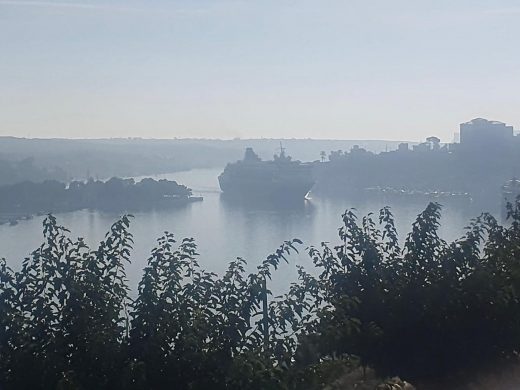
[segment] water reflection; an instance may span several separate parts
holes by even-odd
[[[261,199],[238,197],[229,195],[224,193],[219,194],[221,205],[228,210],[235,210],[239,209],[247,212],[252,211],[256,211],[269,213],[270,212],[282,214],[292,213],[293,214],[303,214],[312,212],[314,206],[310,200],[306,199],[283,200]]]
[[[311,245],[319,246],[322,241],[329,241],[333,245],[338,243],[338,229],[341,224],[341,215],[346,209],[355,208],[358,217],[375,212],[375,219],[380,208],[390,205],[395,216],[400,238],[404,239],[417,215],[427,206],[427,201],[377,199],[360,196],[329,198],[312,197],[312,199],[288,205],[281,205],[262,202],[236,202],[222,196],[218,190],[217,176],[220,170],[200,170],[167,175],[157,177],[176,180],[193,188],[195,195],[202,195],[204,200],[184,207],[137,212],[131,226],[131,231],[134,235],[135,245],[128,271],[131,286],[135,288],[157,238],[167,231],[174,233],[176,238],[193,237],[197,242],[201,265],[210,271],[222,273],[226,270],[228,263],[236,257],[244,257],[248,262],[248,269],[252,270],[285,240],[299,238],[305,243],[299,247],[301,253],[290,256],[290,264],[283,264],[275,276],[271,287],[275,293],[283,292],[290,282],[296,279],[296,263],[312,270],[312,264],[304,248]],[[5,256],[15,269],[19,268],[22,259],[42,243],[42,216],[28,221],[21,221],[18,226],[0,226],[0,256]],[[85,237],[87,243],[94,248],[109,229],[111,224],[120,216],[116,213],[105,213],[85,210],[57,215],[58,222],[70,228],[72,237]],[[452,240],[461,236],[470,219],[481,212],[463,205],[446,203],[442,213],[440,235],[447,240]]]

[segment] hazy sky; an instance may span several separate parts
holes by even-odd
[[[292,1],[274,0],[222,1],[44,0],[0,0],[0,134],[36,137],[278,137],[362,139],[403,139],[418,140],[430,135],[440,136],[443,141],[451,141],[459,123],[479,116],[503,121],[520,128],[520,2],[516,0],[427,0]]]

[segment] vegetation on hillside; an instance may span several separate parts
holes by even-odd
[[[466,150],[458,144],[453,145],[452,149],[431,147],[415,150],[393,150],[376,154],[361,148],[354,148],[348,152],[332,151],[329,156],[329,161],[315,165],[316,184],[312,192],[330,196],[336,196],[347,193],[355,194],[369,188],[380,188],[426,192],[469,193],[477,204],[484,206],[480,209],[488,209],[495,206],[501,196],[500,189],[512,177],[520,175],[520,145],[512,142],[506,149],[494,150],[491,146],[487,149]]]
[[[177,242],[172,234],[164,233],[149,257],[134,300],[131,296],[125,273],[132,247],[129,215],[118,220],[96,250],[88,248],[82,239],[73,240],[51,215],[44,221],[44,243],[25,260],[20,271],[14,273],[2,259],[0,263],[0,388],[81,389],[161,389],[321,389],[347,367],[373,367],[380,376],[400,375],[414,382],[440,376],[447,377],[516,358],[520,345],[520,204],[509,210],[511,225],[501,227],[493,217],[485,214],[472,221],[465,236],[449,244],[438,236],[440,205],[431,203],[419,216],[401,247],[390,209],[358,219],[352,210],[345,211],[339,232],[340,242],[335,247],[325,243],[308,251],[316,267],[311,272],[298,268],[299,280],[291,285],[283,296],[273,297],[269,290],[270,278],[282,261],[301,244],[297,239],[285,242],[251,274],[246,274],[244,259],[232,260],[225,275],[219,276],[200,268],[195,240],[187,238]]]
[[[0,186],[0,212],[9,213],[54,213],[77,210],[86,208],[91,209],[112,210],[121,211],[184,204],[192,194],[191,189],[174,181],[162,179],[156,180],[149,178],[143,179],[137,182],[133,179],[111,178],[105,182],[91,179],[87,181],[73,181],[68,184],[59,181],[49,180],[39,183],[27,181],[7,186]]]
[[[20,159],[19,161],[15,160],[10,160],[4,159],[0,153],[0,186],[10,185],[24,181],[30,181],[39,182],[47,180],[66,180],[67,176],[64,170],[54,166],[52,169],[40,167],[36,165],[33,157]]]

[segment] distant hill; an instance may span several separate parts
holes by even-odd
[[[395,149],[400,141],[364,140],[323,140],[301,139],[245,139],[223,140],[201,139],[142,139],[138,138],[120,139],[31,139],[11,137],[0,137],[0,160],[18,162],[31,157],[36,167],[50,171],[61,170],[65,171],[69,179],[84,179],[88,176],[101,179],[116,176],[136,176],[171,172],[196,168],[215,167],[223,167],[227,163],[240,159],[246,147],[251,146],[263,159],[270,159],[279,149],[281,142],[287,153],[295,159],[306,161],[319,160],[321,151],[328,153],[333,150],[349,150],[352,146],[357,144],[366,149],[376,152]]]

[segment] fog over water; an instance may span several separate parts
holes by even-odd
[[[355,207],[360,217],[370,212],[376,212],[388,203],[392,208],[401,240],[405,238],[417,214],[426,206],[426,202],[411,202],[402,201],[398,204],[380,200],[354,200],[346,198],[324,199],[315,197],[291,208],[276,208],[263,205],[242,205],[223,200],[216,180],[222,169],[200,169],[163,175],[155,177],[176,180],[192,188],[194,195],[204,197],[203,202],[196,202],[183,207],[135,213],[130,229],[134,236],[135,243],[132,255],[132,263],[127,269],[130,284],[134,289],[141,276],[141,272],[158,237],[165,231],[173,232],[178,240],[191,236],[197,241],[201,264],[205,269],[219,273],[225,272],[228,262],[238,256],[245,258],[251,270],[284,241],[294,238],[301,239],[300,253],[290,256],[289,263],[282,265],[280,272],[275,273],[272,289],[275,293],[280,292],[296,277],[296,264],[304,265],[309,271],[311,262],[305,250],[310,245],[318,246],[323,240],[334,244],[338,242],[337,230],[341,225],[341,214],[348,208]],[[0,226],[0,241],[1,253],[15,269],[19,269],[22,259],[42,243],[42,217],[36,217],[13,226],[5,225]],[[74,212],[56,214],[58,222],[70,229],[72,237],[84,237],[87,243],[94,248],[102,238],[119,215],[96,211],[83,210]],[[453,240],[463,234],[464,228],[478,212],[459,205],[444,205],[439,235],[446,240]]]

